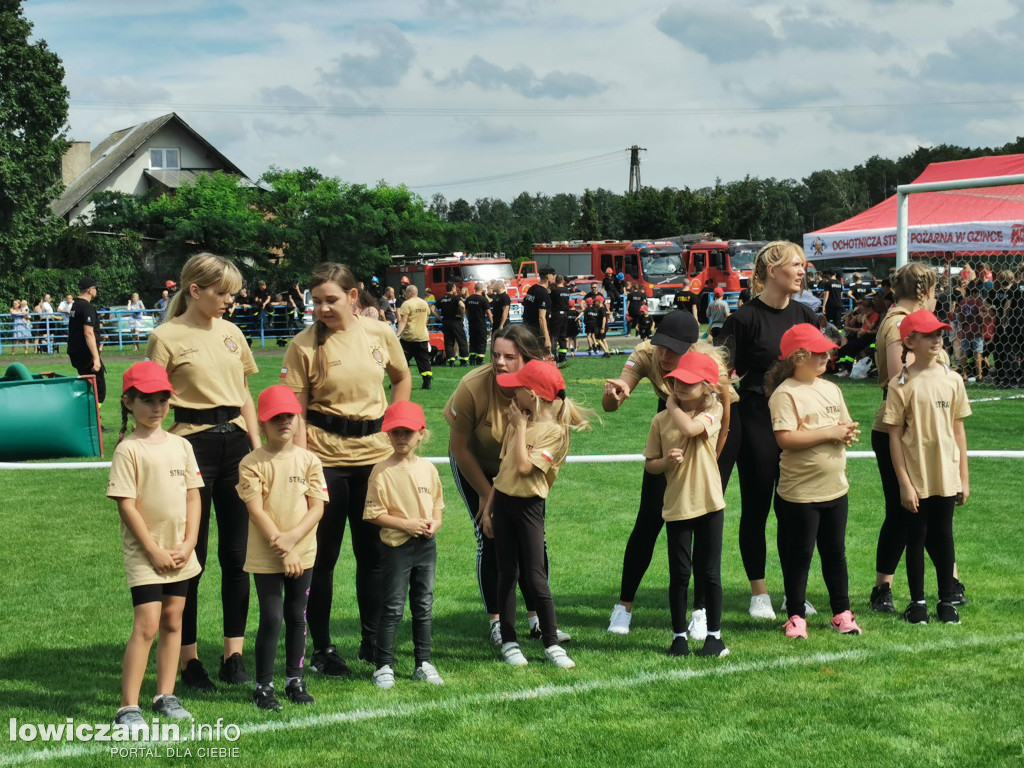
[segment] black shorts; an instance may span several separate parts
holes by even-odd
[[[164,597],[186,597],[190,580],[186,579],[178,582],[150,584],[135,586],[130,588],[133,607],[152,602],[162,602]]]

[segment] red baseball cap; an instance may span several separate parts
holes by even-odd
[[[133,365],[123,373],[123,391],[127,392],[131,387],[141,393],[150,394],[167,391],[176,394],[169,380],[166,370],[160,365],[153,361],[143,361]]]
[[[808,323],[801,323],[790,328],[784,333],[780,343],[781,353],[779,359],[784,360],[797,351],[802,349],[814,353],[824,353],[839,347],[825,337],[815,325]]]
[[[272,385],[260,393],[258,400],[258,418],[260,422],[266,422],[281,414],[302,414],[302,408],[294,393],[289,387],[282,385]]]
[[[558,368],[554,364],[534,359],[529,361],[516,373],[497,374],[496,380],[499,387],[511,389],[518,387],[523,387],[529,390],[547,402],[552,402],[557,398],[565,398],[565,382]]]
[[[719,287],[716,287],[713,292],[715,297],[719,298],[724,296],[724,292],[723,288]]]
[[[592,305],[594,300],[592,300],[594,299],[589,297],[585,299],[585,304],[588,305]]]
[[[649,309],[648,304],[644,303],[640,305],[640,310],[643,311],[649,311]]]
[[[720,372],[718,363],[708,355],[691,349],[680,357],[679,362],[674,370],[664,375],[664,379],[674,378],[688,384],[694,384],[700,382],[705,382],[711,385],[715,385],[719,382]]]
[[[923,334],[928,334],[938,330],[952,330],[952,326],[939,320],[932,312],[923,309],[912,313],[903,318],[899,326],[900,330],[901,340],[905,340],[909,337],[911,333],[917,332]]]
[[[424,413],[420,405],[411,401],[399,401],[391,404],[386,410],[381,431],[388,432],[397,428],[404,428],[417,431],[425,429],[425,418]]]
[[[172,280],[168,280],[165,282],[165,286],[168,290],[177,286],[176,282]]]

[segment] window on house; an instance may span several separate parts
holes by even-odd
[[[164,148],[162,149],[150,149],[150,169],[180,169],[180,157],[178,148]]]

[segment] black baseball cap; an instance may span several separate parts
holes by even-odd
[[[550,265],[546,265],[539,268],[539,275],[542,276],[548,275],[552,275],[556,273],[556,271],[554,267]]]
[[[96,279],[91,277],[83,276],[78,280],[78,286],[81,293],[91,288],[99,286]]]
[[[659,322],[657,331],[651,339],[651,343],[656,346],[662,346],[677,354],[685,354],[691,345],[699,339],[699,325],[691,313],[683,310],[675,310],[667,315]]]

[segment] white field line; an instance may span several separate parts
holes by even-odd
[[[244,749],[244,735],[281,731],[291,731],[363,721],[403,718],[440,710],[450,710],[470,707],[478,709],[489,705],[538,700],[584,694],[594,691],[629,689],[639,686],[810,666],[846,661],[857,661],[895,655],[912,655],[924,652],[951,650],[956,648],[1014,644],[1024,641],[1024,632],[1009,635],[982,637],[956,637],[913,645],[898,645],[883,649],[854,649],[838,652],[788,656],[775,659],[734,663],[708,660],[709,666],[698,669],[665,670],[609,679],[600,679],[555,685],[546,685],[519,691],[476,694],[432,701],[314,715],[291,719],[237,724],[241,730],[242,738],[235,742],[209,742],[222,747],[237,746]],[[75,743],[65,747],[13,754],[0,755],[0,766],[24,765],[50,759],[58,760],[106,752],[113,746],[152,748],[158,750],[175,745],[158,742],[106,742],[102,745],[94,743]],[[187,747],[191,742],[180,742]]]

